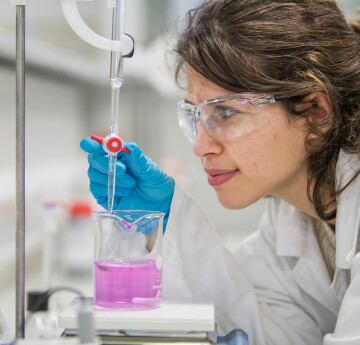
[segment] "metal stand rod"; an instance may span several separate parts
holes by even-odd
[[[16,338],[24,338],[25,334],[25,310],[24,306],[25,300],[25,5],[18,5],[16,8]]]

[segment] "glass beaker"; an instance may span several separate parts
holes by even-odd
[[[162,283],[162,245],[164,213],[154,211],[124,210],[111,213],[103,212],[92,212],[96,220],[95,241],[94,280],[94,303],[96,307],[108,309],[148,309],[157,307],[161,301]]]

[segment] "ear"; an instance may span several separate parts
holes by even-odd
[[[311,118],[311,122],[316,123],[321,121],[328,117],[332,112],[332,107],[328,96],[325,94],[321,92],[313,92],[304,98],[304,99],[301,103],[305,102],[306,103],[310,102],[314,104],[315,106],[315,111]]]

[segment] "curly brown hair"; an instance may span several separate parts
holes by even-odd
[[[208,80],[227,90],[234,92],[251,92],[290,96],[289,100],[282,102],[289,114],[289,120],[295,116],[307,119],[308,131],[305,146],[309,154],[307,191],[309,199],[313,204],[318,215],[322,220],[328,221],[336,217],[336,198],[360,173],[356,173],[346,186],[336,190],[336,163],[341,148],[346,152],[359,154],[360,150],[360,21],[355,19],[348,23],[334,0],[207,0],[197,8],[189,10],[186,30],[179,37],[175,51],[178,57],[175,80],[179,81],[180,73],[185,66],[189,66]],[[332,106],[332,114],[322,121],[312,123],[311,118],[318,106],[313,102],[310,107],[304,111],[296,111],[296,105],[310,93],[320,91],[328,96]]]

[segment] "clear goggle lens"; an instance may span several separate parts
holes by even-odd
[[[202,103],[198,108],[186,102],[179,102],[177,115],[180,127],[186,136],[193,144],[196,140],[198,128],[201,122],[204,127],[210,136],[220,140],[230,140],[239,137],[252,131],[262,126],[268,122],[270,117],[267,107],[267,103],[271,103],[267,99],[260,103],[252,104],[253,99],[234,99],[220,100],[216,99]]]

